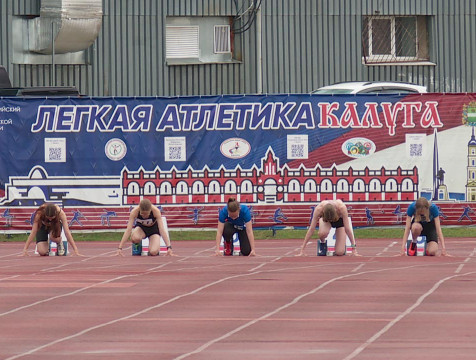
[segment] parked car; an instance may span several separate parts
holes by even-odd
[[[420,93],[427,93],[427,87],[411,83],[399,82],[379,82],[344,82],[322,87],[311,92],[311,94],[397,94]]]

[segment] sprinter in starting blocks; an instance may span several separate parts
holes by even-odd
[[[131,211],[127,227],[120,242],[116,255],[124,256],[122,251],[124,245],[130,238],[133,244],[133,249],[139,245],[141,254],[155,256],[159,255],[161,246],[161,239],[165,242],[166,250],[166,255],[173,256],[172,248],[167,230],[164,223],[160,210],[147,199],[143,199],[138,206]],[[142,240],[148,238],[148,250],[146,254],[146,250],[142,247]]]
[[[336,240],[336,228],[332,227],[331,228],[324,242],[318,241],[317,245],[317,256],[335,256]],[[345,250],[345,254],[350,254],[354,251],[354,247],[353,247],[349,237],[348,237],[346,233]],[[349,218],[350,225],[352,229],[352,221],[350,217]],[[352,231],[353,234],[353,228]]]
[[[62,230],[61,235],[62,246],[58,246],[58,243],[54,242],[50,234],[48,241],[49,247],[49,256],[66,256],[70,254],[68,247],[68,243],[64,230]],[[35,249],[35,254],[39,254],[38,247],[36,244]]]
[[[52,203],[45,203],[37,209],[35,213],[31,232],[28,237],[24,247],[22,255],[24,256],[28,256],[28,248],[33,239],[36,239],[36,244],[35,253],[44,256],[62,254],[67,254],[67,246],[64,245],[69,243],[73,250],[75,255],[82,256],[79,252],[69,228],[65,212],[57,205]],[[54,251],[55,247],[56,244],[56,251]]]
[[[343,256],[347,252],[353,255],[358,255],[351,221],[345,204],[340,200],[325,200],[315,207],[310,225],[302,245],[301,250],[298,256],[305,256],[305,247],[310,240],[318,224],[319,224],[318,231],[319,242],[318,247],[318,256],[334,255],[339,256]],[[329,249],[328,239],[335,239],[333,251]],[[332,229],[335,234],[330,234]]]
[[[141,242],[132,244],[132,255],[135,256],[149,256],[150,242],[149,236],[141,240]],[[161,254],[165,255],[168,253],[168,249],[163,237],[161,235],[160,238],[160,249],[159,254]],[[167,233],[169,239],[170,239],[167,222],[166,216],[162,216],[162,221],[164,225],[165,232]]]
[[[434,204],[429,202],[426,198],[421,197],[408,206],[402,245],[400,255],[407,255],[411,256],[418,255],[436,256],[438,252],[439,242],[441,243],[441,255],[448,256],[445,245],[445,240],[441,228],[439,213],[438,207]]]
[[[238,234],[237,238],[239,242],[239,249],[238,254],[245,256],[255,256],[255,245],[251,214],[249,208],[245,205],[241,205],[235,198],[231,197],[228,200],[227,205],[219,211],[216,239],[216,244],[215,255],[233,256],[235,252],[234,245],[234,235]]]

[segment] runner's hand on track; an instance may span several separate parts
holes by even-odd
[[[177,255],[173,253],[172,249],[168,248],[170,249],[167,249],[167,253],[164,255],[169,256],[177,256]]]
[[[442,249],[441,252],[441,256],[453,257],[453,255],[448,254],[446,250],[447,249]]]

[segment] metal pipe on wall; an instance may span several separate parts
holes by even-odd
[[[51,73],[51,77],[50,86],[55,86],[55,77],[56,79],[55,72],[55,24],[53,20],[51,24],[52,28],[51,38],[52,50],[52,58],[51,67],[52,65]]]
[[[257,39],[256,38],[257,47],[256,52],[257,50],[257,93],[262,95],[263,89],[263,81],[262,77],[263,71],[262,66],[263,68],[262,49],[262,20],[261,18],[262,14],[261,7],[257,8],[256,21],[256,29],[257,29],[256,33]]]

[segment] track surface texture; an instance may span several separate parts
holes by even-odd
[[[295,360],[328,359],[357,360],[408,359],[476,359],[476,239],[447,239],[447,250],[454,257],[399,257],[400,239],[358,239],[359,253],[363,256],[317,257],[315,239],[307,248],[308,257],[296,257],[302,240],[257,240],[257,257],[214,257],[213,241],[174,241],[175,257],[150,257],[132,256],[130,248],[125,249],[125,257],[114,256],[117,244],[102,242],[79,242],[78,247],[85,256],[49,257],[19,257],[23,243],[0,243],[0,359],[160,359]]]

